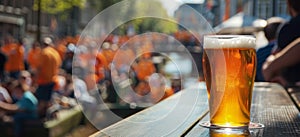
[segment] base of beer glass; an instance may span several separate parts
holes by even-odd
[[[208,121],[205,122],[200,122],[200,126],[207,128],[214,129],[230,128],[233,129],[260,129],[264,128],[264,125],[260,123],[249,122],[251,123],[247,126],[235,127],[226,127],[213,125]]]

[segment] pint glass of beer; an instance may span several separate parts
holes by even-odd
[[[235,35],[213,35],[209,36],[204,36],[203,70],[208,93],[210,116],[210,121],[211,127],[240,128],[248,128],[250,121],[250,111],[253,85],[256,72],[256,61],[255,38],[251,36]]]

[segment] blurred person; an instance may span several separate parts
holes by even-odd
[[[106,42],[102,45],[102,50],[101,51],[105,58],[106,58],[108,66],[113,60],[114,56],[114,52],[111,47],[112,45],[110,43]],[[109,66],[108,67],[109,69]]]
[[[66,83],[64,88],[64,92],[62,94],[63,96],[72,97],[70,98],[75,98],[74,89],[74,81],[72,77],[73,77],[72,75],[68,74],[67,73],[65,77]],[[85,82],[82,80],[81,80],[81,81]],[[75,75],[74,77],[76,77]]]
[[[66,72],[64,70],[60,69],[58,75],[55,75],[53,78],[54,84],[53,91],[58,92],[56,93],[63,94],[65,92],[66,80]]]
[[[98,93],[91,93],[87,88],[86,82],[76,76],[73,76],[73,82],[74,94],[77,100],[80,104],[81,105],[84,112],[85,112],[85,116],[91,119],[95,122],[99,122],[97,121],[97,117],[99,117],[98,113],[95,113],[95,109],[96,110],[100,107],[98,106],[103,104],[103,103],[101,98]],[[82,77],[81,75],[80,77]]]
[[[5,111],[12,112],[14,113],[13,117],[14,121],[14,135],[18,137],[21,136],[22,124],[27,120],[34,120],[38,118],[37,112],[37,108],[38,102],[35,96],[28,90],[28,86],[24,84],[23,85],[19,82],[18,81],[14,81],[13,84],[13,90],[12,95],[19,100],[14,104],[11,104],[0,101],[0,109],[4,110]]]
[[[162,75],[158,74],[155,74],[151,75],[151,76],[149,80],[149,84],[151,89],[150,96],[151,94],[152,103],[156,103],[163,100],[168,97],[174,94],[173,90],[169,87],[166,84],[166,80]]]
[[[135,54],[133,50],[127,46],[123,46],[125,47],[120,48],[120,50],[118,50],[117,54],[114,60],[114,64],[117,70],[122,73],[122,72],[126,72],[126,70],[129,70],[132,62],[133,61],[135,60]]]
[[[279,17],[272,17],[267,20],[267,24],[264,28],[263,31],[265,36],[268,41],[268,44],[265,46],[257,50],[257,69],[255,81],[261,82],[265,81],[262,74],[262,66],[264,62],[265,62],[267,58],[271,53],[276,43],[276,37],[278,33],[279,27],[284,23],[284,19],[283,19]]]
[[[289,76],[284,74],[283,71],[289,71],[292,69],[296,69],[293,67],[297,66],[296,67],[300,65],[300,55],[299,57],[300,49],[300,37],[294,41],[282,50],[276,54],[274,55],[269,56],[263,66],[263,73],[265,80],[279,83],[285,87],[292,86],[299,84],[300,78],[300,77],[299,73],[293,73],[294,76],[292,80]],[[298,71],[299,72],[299,68]]]
[[[285,24],[284,25],[280,30],[278,36],[278,47],[277,51],[279,51],[285,48],[286,46],[299,37],[300,37],[300,17],[299,12],[300,14],[300,1],[298,0],[287,0],[288,11],[291,16],[292,17],[290,21]]]
[[[138,80],[141,81],[147,80],[150,75],[156,72],[155,66],[154,65],[151,59],[148,55],[147,53],[146,56],[141,56],[140,60],[139,61],[134,67],[134,69],[137,75]]]
[[[90,94],[87,87],[86,82],[85,82],[81,79],[76,76],[75,77],[74,75],[73,80],[74,93],[76,97],[80,102],[81,103],[87,103],[91,104],[96,103],[96,101],[94,97],[90,95]]]
[[[24,70],[20,72],[20,75],[19,80],[21,84],[25,84],[29,87],[33,86],[32,85],[32,80],[30,72]]]
[[[12,37],[7,37],[5,40],[5,45],[2,47],[1,48],[2,52],[4,52],[8,58],[8,59],[5,65],[5,69],[9,74],[9,76],[15,79],[18,79],[19,75],[21,70],[24,70],[24,47],[20,44],[14,43]]]
[[[12,103],[13,102],[11,97],[7,89],[3,87],[1,81],[0,84],[0,101],[7,103]]]
[[[43,38],[42,50],[40,54],[38,62],[39,62],[37,69],[38,70],[36,75],[38,87],[35,93],[36,96],[39,101],[39,105],[38,107],[40,116],[43,117],[46,113],[47,107],[52,95],[52,92],[55,84],[54,82],[54,78],[58,73],[59,69],[61,65],[61,59],[59,53],[55,50],[53,46],[52,39],[48,37]]]
[[[86,83],[86,84],[88,91],[95,91],[97,88],[97,82],[99,79],[97,75],[95,73],[94,69],[90,68],[91,69],[86,71],[88,71],[86,76],[85,76],[84,80]]]
[[[41,51],[40,44],[40,43],[36,41],[37,42],[34,42],[31,49],[29,50],[27,60],[28,63],[31,71],[35,72],[37,71],[39,56]]]
[[[5,77],[5,69],[4,68],[7,60],[7,56],[0,50],[0,82],[3,81],[4,81]],[[1,49],[1,44],[0,47]]]
[[[23,49],[22,60],[24,61],[20,62],[23,66],[23,69],[21,70],[28,70],[29,69],[28,64],[26,60],[27,56],[27,49],[25,48],[27,48],[25,44],[27,43],[25,43],[26,41],[25,37],[24,39],[18,39],[17,43],[19,46],[20,47]]]
[[[292,19],[288,22],[280,29],[278,37],[278,46],[276,50],[276,53],[279,52],[284,49],[295,40],[300,37],[300,13],[300,1],[298,0],[287,0],[287,4],[289,13],[291,15]],[[279,80],[282,81],[287,81],[284,83],[288,84],[286,86],[290,85],[291,83],[293,86],[294,82],[299,81],[300,71],[300,64],[296,64],[294,65],[289,67],[285,69],[281,70],[280,74],[284,80]]]
[[[95,91],[97,88],[97,83],[101,82],[99,81],[104,81],[106,75],[105,74],[105,68],[107,67],[106,58],[101,54],[103,53],[99,53],[96,46],[97,44],[93,42],[91,42],[89,47],[88,48],[88,52],[89,54],[87,55],[85,60],[89,63],[88,64],[86,67],[83,67],[87,70],[87,74],[84,79],[87,85],[88,92],[89,91]]]
[[[13,101],[8,91],[4,86],[3,88],[1,81],[0,82],[0,102],[9,103],[13,103]],[[5,117],[6,113],[0,109],[0,121],[5,119]]]
[[[95,71],[96,76],[97,74],[98,80],[97,82],[99,83],[103,83],[106,77],[107,72],[108,68],[107,61],[105,57],[101,52],[94,53],[96,54]]]
[[[68,44],[66,40],[62,39],[60,40],[59,40],[55,43],[54,47],[59,54],[61,59],[63,60],[65,58],[65,54],[67,50],[67,46]]]
[[[135,97],[138,97],[134,99],[134,102],[143,103],[152,103],[152,99],[151,96],[147,97],[149,96],[145,96],[150,93],[151,89],[147,81],[145,80],[141,81],[139,81],[138,85],[134,88],[135,92],[139,95]]]
[[[142,44],[140,51],[141,49],[142,56],[147,57],[145,58],[150,58],[152,56],[153,46],[152,42],[148,40],[147,39],[143,45]]]
[[[66,50],[65,58],[63,60],[62,65],[62,69],[64,69],[65,70],[67,74],[72,74],[72,69],[73,61],[74,53],[76,49],[75,45],[71,43],[67,46],[67,52]]]

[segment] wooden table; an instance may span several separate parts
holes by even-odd
[[[209,115],[207,99],[207,95],[204,82],[199,84],[186,89],[163,101],[155,105],[106,128],[92,135],[96,137],[107,136],[117,137],[122,136],[134,137],[135,136],[151,136],[155,137],[162,136],[182,136],[201,137],[212,136],[209,129],[200,126],[198,122],[209,121]],[[276,137],[293,137],[291,136],[300,137],[300,122],[299,111],[291,100],[284,88],[277,84],[267,83],[255,83],[253,94],[251,113],[251,121],[261,123],[265,125],[264,129],[256,130],[250,130],[251,136]],[[217,135],[220,136],[227,136],[225,135]]]

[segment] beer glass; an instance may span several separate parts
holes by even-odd
[[[248,128],[250,121],[250,111],[253,85],[256,72],[256,61],[255,38],[251,36],[237,35],[209,35],[204,37],[204,43],[203,66],[204,76],[206,83],[209,101],[210,119],[210,127],[239,128]]]

